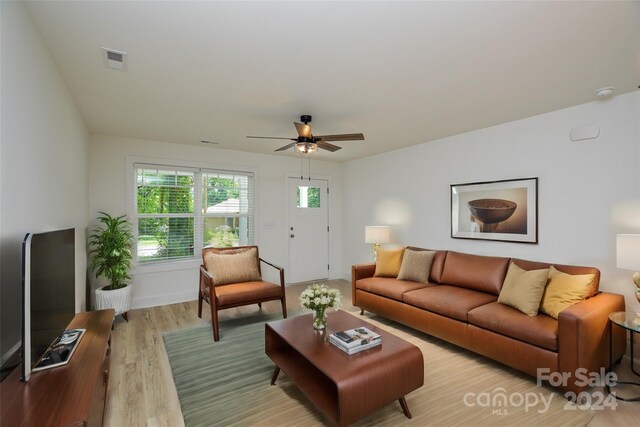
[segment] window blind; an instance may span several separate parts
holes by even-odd
[[[204,246],[228,247],[253,244],[253,174],[248,172],[178,167],[163,165],[135,164],[136,186],[136,209],[134,229],[137,233],[137,260],[141,262],[199,257]]]

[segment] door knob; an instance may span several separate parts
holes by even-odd
[[[290,234],[290,237],[293,238],[295,237],[294,234]]]

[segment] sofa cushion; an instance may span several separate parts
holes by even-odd
[[[471,310],[482,305],[497,301],[497,296],[490,294],[453,286],[439,285],[417,290],[410,291],[404,294],[403,301],[408,304],[439,314],[462,321],[467,321],[467,313]]]
[[[212,277],[214,285],[224,285],[234,283],[260,281],[261,277],[259,267],[258,253],[256,248],[252,248],[241,252],[229,253],[220,253],[208,252],[204,257],[205,267]]]
[[[399,280],[394,278],[374,277],[361,279],[356,282],[356,288],[365,291],[397,300],[402,302],[404,293],[410,291],[433,286],[433,285],[417,282]]]
[[[553,351],[557,351],[558,321],[548,316],[541,314],[534,316],[528,316],[511,307],[496,302],[481,306],[470,311],[468,317],[469,323],[482,328],[528,343]]]
[[[512,262],[509,266],[503,286],[498,299],[499,303],[508,305],[530,316],[536,316],[538,312],[547,281],[549,269],[524,270]]]
[[[526,270],[549,268],[553,265],[556,270],[572,275],[576,275],[593,274],[593,278],[591,282],[588,286],[588,294],[587,298],[590,298],[598,294],[600,277],[600,272],[597,268],[593,267],[576,266],[572,265],[553,264],[534,261],[530,261],[519,259],[512,259],[511,261],[520,267]]]
[[[254,281],[250,282],[246,282],[213,287],[216,295],[219,306],[231,305],[237,303],[245,303],[252,300],[264,300],[270,298],[280,298],[282,293],[281,286],[265,281]]]
[[[559,271],[552,266],[549,272],[549,280],[545,290],[540,308],[540,311],[556,319],[561,311],[571,306],[584,300],[588,297],[594,277],[593,274],[572,275]]]
[[[378,248],[376,252],[376,268],[374,274],[375,277],[391,277],[396,278],[400,270],[404,251],[404,248],[394,249],[386,249]]]
[[[494,257],[460,253],[456,252],[448,252],[442,274],[441,283],[447,285],[457,286],[489,293],[499,295],[507,270],[510,259],[502,257]]]
[[[406,249],[403,256],[400,271],[397,278],[400,280],[406,280],[424,283],[428,283],[429,275],[432,263],[435,256],[435,251],[417,251],[409,249]]]
[[[429,277],[429,282],[438,284],[442,282],[441,281],[442,272],[448,251],[442,250],[437,250],[427,249],[410,246],[406,248],[407,250],[422,251],[435,251],[436,253],[432,263],[430,272]]]

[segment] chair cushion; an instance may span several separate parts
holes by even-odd
[[[400,280],[406,280],[424,283],[428,283],[429,275],[431,270],[431,266],[436,253],[435,251],[417,251],[409,249],[406,249],[403,256],[400,271],[397,278]]]
[[[404,302],[417,307],[425,309],[429,311],[462,321],[467,321],[467,313],[471,310],[482,305],[497,301],[497,296],[486,293],[453,286],[439,285],[412,291],[405,293],[403,297]]]
[[[469,323],[482,328],[528,343],[553,351],[557,351],[558,321],[546,315],[542,314],[535,316],[528,316],[511,307],[496,302],[481,306],[470,311],[468,315]]]
[[[205,254],[204,260],[207,271],[212,275],[214,285],[222,285],[234,283],[259,281],[262,279],[260,275],[258,253],[254,247],[245,251],[230,253],[219,253],[209,252]]]
[[[434,286],[432,285],[418,282],[404,281],[393,278],[372,277],[370,278],[366,278],[356,281],[356,288],[362,290],[372,293],[394,299],[399,301],[403,301],[403,294],[406,292],[427,287]]]
[[[400,270],[401,265],[404,252],[404,248],[394,249],[386,249],[378,248],[376,252],[376,268],[374,274],[375,277],[391,277],[396,278]]]
[[[512,262],[509,266],[503,286],[498,299],[499,303],[508,305],[530,316],[536,316],[538,312],[547,281],[549,269],[524,270]]]
[[[271,298],[276,299],[281,297],[282,288],[278,285],[265,281],[252,281],[247,282],[224,285],[214,287],[214,291],[216,295],[219,307],[253,301],[260,300],[265,300]]]
[[[561,311],[571,306],[584,300],[589,296],[591,289],[591,285],[594,278],[594,274],[586,274],[574,275],[565,273],[558,270],[552,266],[549,271],[549,280],[542,298],[542,302],[540,307],[540,311],[556,319]]]

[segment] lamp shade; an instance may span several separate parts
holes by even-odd
[[[617,267],[621,269],[634,270],[640,270],[640,234],[618,234],[617,237],[616,251],[617,255]]]
[[[365,243],[374,243],[372,244],[388,243],[390,240],[390,226],[365,226]]]

